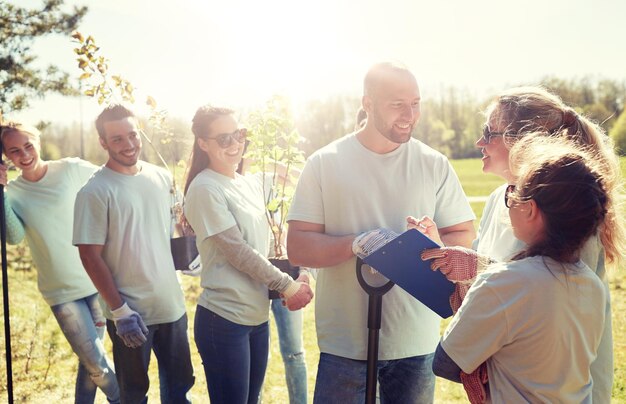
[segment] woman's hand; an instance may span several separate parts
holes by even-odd
[[[491,263],[495,262],[488,257],[479,254],[474,250],[462,247],[442,247],[444,248],[428,249],[423,251],[421,255],[422,260],[428,260],[432,259],[431,270],[438,270],[444,274],[447,279],[455,283],[472,284],[477,274],[481,272]]]
[[[438,244],[444,246],[440,238],[437,226],[433,220],[427,216],[423,216],[420,220],[412,216],[409,216],[406,218],[407,222],[407,229],[416,229],[425,235]]]
[[[283,304],[291,311],[298,310],[305,307],[313,298],[314,294],[308,283],[308,276],[305,275],[307,280],[306,284],[304,281],[297,281],[299,288],[292,296],[284,300],[283,299]],[[298,280],[300,280],[303,275],[299,275]]]

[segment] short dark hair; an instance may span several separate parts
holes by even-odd
[[[108,122],[121,120],[128,117],[132,117],[135,118],[135,114],[131,110],[120,104],[112,104],[108,106],[100,113],[95,122],[96,127],[98,134],[101,138],[105,138],[104,124]]]

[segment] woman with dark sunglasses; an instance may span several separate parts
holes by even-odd
[[[193,120],[194,143],[185,188],[185,216],[195,232],[197,245],[202,261],[201,285],[203,290],[199,298],[195,319],[194,330],[196,344],[203,363],[211,403],[258,403],[268,361],[269,331],[268,323],[270,302],[268,298],[267,287],[282,294],[285,305],[291,310],[297,310],[307,305],[313,297],[313,292],[304,278],[295,281],[270,263],[266,258],[270,248],[270,231],[266,219],[262,183],[257,177],[240,175],[236,171],[245,148],[246,130],[239,128],[231,109],[202,106],[196,113]]]
[[[613,375],[613,354],[610,298],[605,264],[617,265],[622,252],[626,249],[623,224],[618,220],[616,208],[618,201],[620,173],[619,162],[610,139],[599,126],[563,103],[559,97],[540,87],[519,87],[503,92],[488,107],[486,113],[487,120],[481,138],[475,143],[482,151],[483,171],[503,178],[506,182],[489,196],[485,206],[476,239],[473,244],[473,250],[452,249],[446,248],[425,253],[424,258],[439,258],[437,266],[450,279],[457,283],[456,293],[450,298],[453,309],[458,309],[474,278],[491,260],[502,261],[509,259],[524,248],[526,244],[515,236],[510,226],[506,204],[507,188],[516,180],[509,167],[509,151],[518,140],[530,133],[539,131],[548,137],[560,133],[575,144],[593,150],[600,161],[608,196],[607,213],[599,233],[588,240],[582,251],[582,259],[603,281],[607,292],[605,328],[596,359],[590,368],[593,379],[593,401],[603,403],[611,402]],[[470,381],[466,385],[479,385]]]

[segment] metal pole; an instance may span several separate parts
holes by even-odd
[[[2,274],[3,304],[4,314],[5,345],[6,367],[8,403],[13,403],[12,361],[10,323],[9,301],[8,278],[7,256],[6,247],[6,221],[4,199],[4,186],[0,184],[0,228],[1,244]],[[0,163],[3,164],[2,157],[2,143],[0,140]]]
[[[382,307],[382,295],[375,294],[369,296],[368,313],[368,341],[367,364],[366,393],[366,404],[376,404],[377,377],[378,351],[379,345],[379,331],[381,327]]]
[[[80,127],[79,125],[80,133],[80,158],[85,159],[84,141],[83,118],[83,102],[82,104],[83,99],[82,94],[83,96],[82,85],[82,81],[79,80],[79,121]]]

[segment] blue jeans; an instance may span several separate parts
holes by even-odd
[[[401,403],[433,403],[434,399],[435,377],[432,371],[433,354],[378,362],[378,377],[380,400],[380,404]],[[367,362],[349,359],[321,352],[314,395],[314,403],[325,404],[362,404],[365,400]]]
[[[105,320],[96,294],[73,301],[52,306],[51,309],[66,339],[79,359],[79,363],[75,389],[75,403],[93,403],[96,395],[96,389],[100,388],[107,398],[109,402],[118,403],[120,398],[119,388],[114,371],[104,349],[103,343]]]
[[[113,343],[113,353],[116,370],[121,393],[121,403],[126,404],[147,403],[147,394],[150,383],[148,373],[151,354],[153,350],[158,362],[161,404],[170,403],[182,404],[191,403],[187,396],[188,392],[194,384],[194,378],[187,333],[187,315],[185,314],[173,323],[155,324],[147,327],[149,331],[146,342],[138,348],[128,348],[117,335],[114,322],[107,319],[107,330]]]
[[[267,366],[269,343],[269,332],[268,321],[256,326],[247,326],[234,323],[223,318],[198,304],[196,312],[194,328],[195,341],[203,363],[209,396],[211,404],[258,404]]]
[[[302,336],[302,310],[291,311],[282,305],[281,299],[274,299],[271,304],[271,308],[273,313],[277,329],[281,355],[284,363],[286,382],[288,390],[290,404],[307,404],[307,373],[304,355]]]

